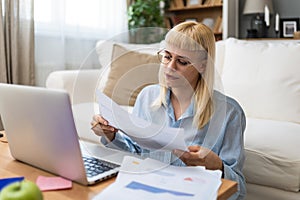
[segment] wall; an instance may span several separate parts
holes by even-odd
[[[273,1],[274,12],[279,14],[281,18],[287,18],[300,17],[300,0],[273,0]],[[242,14],[245,2],[245,0],[240,0],[239,5],[239,38],[246,38],[247,34],[247,29],[250,28],[250,24],[251,16],[246,16]],[[275,14],[273,14],[270,20],[269,37],[275,37],[274,27],[275,21]]]

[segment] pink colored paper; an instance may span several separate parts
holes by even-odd
[[[36,183],[40,189],[41,191],[45,191],[56,190],[68,189],[72,188],[72,181],[59,177],[51,177],[39,176],[36,181]]]

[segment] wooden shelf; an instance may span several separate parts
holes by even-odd
[[[239,0],[215,0],[203,1],[199,0],[199,2],[204,2],[204,4],[190,5],[191,0],[171,0],[170,7],[169,9],[165,10],[165,19],[167,28],[171,28],[175,25],[181,22],[188,20],[192,20],[196,21],[201,22],[206,18],[212,18],[214,21],[213,29],[215,36],[217,40],[224,39],[231,37],[238,37],[239,25],[239,20],[238,22],[239,14]],[[221,17],[222,21],[221,22],[221,26],[214,26],[218,20],[217,19]],[[209,4],[205,4],[206,1]]]
[[[173,12],[180,11],[189,10],[187,11],[194,10],[204,9],[215,8],[222,8],[223,5],[221,4],[217,4],[213,5],[200,5],[192,6],[188,6],[177,8],[173,8],[166,10],[169,12]]]
[[[223,8],[223,4],[215,4],[213,5],[200,5],[182,6],[166,10],[165,14],[166,18],[167,28],[171,28],[175,25],[182,22],[189,20],[191,20],[201,22],[205,19],[209,19],[209,20],[213,21],[211,28],[214,32],[217,41],[218,40],[222,39],[222,30],[221,32],[223,26],[222,22]]]

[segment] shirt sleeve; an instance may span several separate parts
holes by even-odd
[[[101,143],[107,147],[120,150],[127,151],[133,153],[139,154],[141,153],[141,149],[140,146],[129,137],[126,135],[120,132],[117,132],[113,141],[110,142],[108,141],[103,137],[101,137]]]
[[[243,136],[246,124],[245,116],[242,110],[238,111],[232,113],[228,116],[224,139],[222,147],[219,155],[223,162],[224,168],[224,178],[232,180],[238,182],[238,192],[229,199],[242,199],[245,197],[246,191],[245,183],[245,179],[243,175],[242,170],[245,158],[244,151],[244,138]]]

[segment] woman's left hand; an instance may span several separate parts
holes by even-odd
[[[222,170],[223,172],[223,165],[222,161],[219,157],[219,156],[209,149],[199,146],[189,146],[188,149],[190,151],[184,151],[176,149],[177,150],[173,150],[173,153],[178,157],[188,166],[205,166],[207,170],[208,169],[213,170]]]

